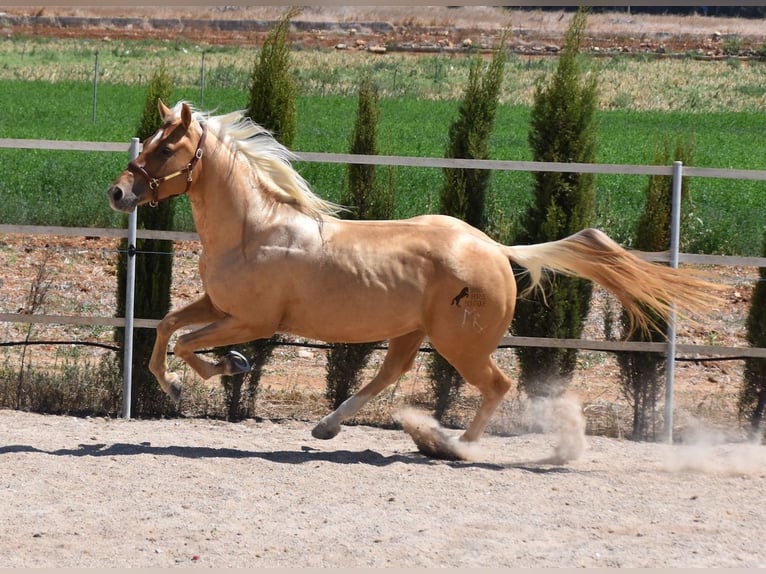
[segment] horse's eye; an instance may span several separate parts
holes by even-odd
[[[165,145],[160,148],[160,152],[163,157],[168,158],[172,156],[174,152],[173,151],[169,146]]]

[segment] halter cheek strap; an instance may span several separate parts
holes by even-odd
[[[186,178],[187,184],[183,194],[188,192],[193,180],[192,176],[194,168],[202,157],[204,152],[203,150],[207,132],[206,124],[202,124],[202,133],[194,155],[188,164],[182,169],[167,175],[159,177],[152,177],[143,166],[141,166],[134,160],[128,164],[128,171],[145,179],[152,193],[152,199],[149,203],[151,207],[156,207],[159,202],[158,190],[161,183],[169,180],[186,173]]]

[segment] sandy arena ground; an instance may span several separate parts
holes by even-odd
[[[765,523],[766,447],[731,443],[673,446],[589,436],[580,457],[558,466],[545,461],[562,438],[555,433],[484,437],[474,462],[434,461],[421,456],[403,431],[349,425],[330,443],[311,438],[309,424],[301,421],[229,423],[197,419],[129,421],[48,416],[0,410],[0,562],[3,567],[152,567],[201,565],[205,567],[312,566],[339,567],[471,567],[765,567],[761,526]]]

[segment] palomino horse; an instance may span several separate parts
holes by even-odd
[[[193,303],[169,313],[159,324],[149,367],[165,392],[176,401],[181,395],[180,376],[167,370],[166,351],[171,335],[182,327],[205,325],[178,337],[174,351],[203,378],[248,371],[249,363],[236,352],[214,364],[194,354],[194,350],[248,342],[282,332],[329,342],[353,343],[390,340],[384,363],[372,381],[319,422],[311,434],[327,440],[341,431],[341,422],[355,415],[363,405],[411,368],[424,337],[482,394],[482,402],[461,440],[477,441],[511,383],[490,357],[512,321],[517,291],[511,262],[527,269],[533,286],[539,285],[544,270],[583,277],[602,285],[617,296],[637,327],[646,328],[653,312],[666,319],[673,304],[682,312],[696,313],[710,304],[713,285],[663,265],[649,263],[633,255],[596,229],[586,229],[564,239],[535,245],[505,246],[458,219],[434,215],[394,221],[353,221],[336,218],[339,207],[318,197],[289,163],[296,157],[264,129],[238,113],[215,116],[196,111],[183,101],[171,109],[158,102],[163,125],[107,191],[112,209],[125,212],[184,193],[190,198],[195,225],[201,240],[200,274],[206,293]]]

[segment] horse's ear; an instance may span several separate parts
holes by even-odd
[[[185,129],[189,130],[188,129],[192,120],[192,113],[191,109],[189,105],[183,102],[182,107],[181,119]]]
[[[158,110],[160,118],[164,123],[171,111],[164,103],[159,97],[158,100]]]

